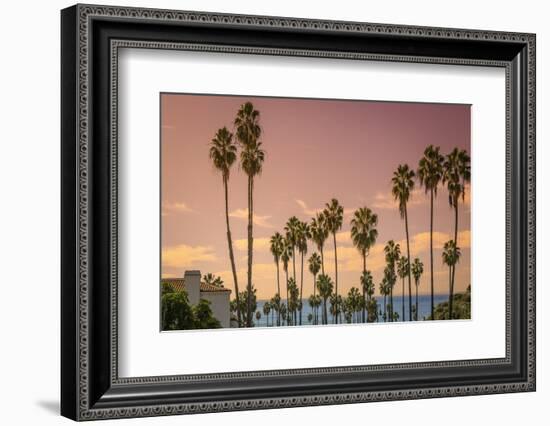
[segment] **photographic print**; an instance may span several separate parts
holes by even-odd
[[[470,105],[347,100],[161,93],[161,169],[161,275],[160,279],[161,331],[227,328],[314,326],[453,320],[471,319],[471,283],[470,246]]]

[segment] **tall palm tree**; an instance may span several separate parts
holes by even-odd
[[[393,288],[395,284],[397,278],[395,269],[397,260],[398,260],[401,254],[400,245],[392,240],[389,240],[384,248],[385,258],[387,265],[384,272],[385,276],[390,287],[390,302],[391,314],[390,318],[392,322],[394,318],[393,295]]]
[[[333,198],[330,203],[327,203],[324,211],[325,221],[327,228],[333,237],[334,250],[335,262],[335,296],[338,297],[338,266],[337,253],[336,236],[336,232],[341,229],[343,222],[343,207],[339,204],[338,200]],[[336,312],[334,319],[335,323],[338,323],[339,319],[339,312]]]
[[[319,294],[323,301],[323,305],[322,324],[328,324],[327,299],[332,295],[333,285],[332,281],[329,276],[325,274],[321,274],[317,279],[317,283],[316,283]]]
[[[354,212],[354,215],[350,223],[351,227],[351,236],[353,244],[359,251],[363,260],[363,275],[367,272],[366,265],[366,259],[369,253],[371,247],[375,244],[378,233],[376,228],[378,221],[378,216],[375,214],[367,207],[362,207]],[[366,303],[363,303],[362,314],[362,322],[365,323],[365,307]],[[366,287],[362,285],[363,291],[363,299],[365,302],[365,297]]]
[[[455,266],[458,262],[461,255],[460,248],[456,246],[455,240],[448,240],[444,245],[443,251],[442,253],[443,263],[449,266],[449,319],[452,319],[453,305],[453,296],[454,290],[452,276],[452,271]]]
[[[239,298],[239,289],[233,247],[229,219],[228,184],[231,168],[237,159],[237,147],[233,140],[233,135],[225,126],[217,131],[210,145],[209,156],[212,161],[215,168],[221,173],[224,192],[225,215],[227,240],[230,260],[234,284],[236,300],[236,306],[238,326],[242,327],[241,304]]]
[[[365,306],[366,304],[368,315],[367,322],[372,322],[375,316],[376,312],[376,306],[372,304],[372,297],[374,293],[374,283],[372,275],[370,271],[367,270],[362,273],[361,279],[361,284],[363,295],[363,301],[362,305],[363,315],[365,310]],[[364,316],[362,318],[362,322],[366,322]],[[375,310],[373,314],[372,310],[373,306]],[[367,295],[366,303],[365,300],[365,295]]]
[[[286,235],[286,239],[290,246],[292,251],[293,269],[293,277],[296,282],[296,272],[295,257],[296,259],[295,252],[298,244],[299,234],[299,229],[301,222],[296,216],[291,216],[293,217],[289,218],[284,228]]]
[[[402,280],[402,316],[404,322],[405,320],[405,277],[410,274],[410,270],[408,260],[406,256],[401,256],[397,263],[397,272],[399,276]]]
[[[454,209],[455,216],[454,231],[454,240],[456,246],[458,243],[457,239],[458,227],[458,206],[460,198],[464,200],[467,181],[468,183],[471,177],[470,158],[466,151],[455,148],[446,157],[444,164],[444,171],[442,180],[443,184],[447,183],[449,206]],[[455,277],[455,265],[452,268],[452,286],[454,289]]]
[[[416,293],[416,297],[415,310],[416,316],[415,320],[418,320],[418,288],[420,284],[420,277],[422,276],[423,272],[423,263],[418,259],[420,258],[415,258],[411,266],[411,270],[415,281]]]
[[[319,255],[316,252],[312,254],[308,260],[309,271],[313,276],[313,297],[315,297],[316,293],[316,277],[320,270],[321,264],[321,259]]]
[[[417,173],[420,183],[420,185],[424,187],[426,193],[430,192],[430,257],[431,307],[431,318],[434,319],[434,284],[433,261],[433,205],[434,199],[437,195],[437,190],[443,176],[443,165],[444,159],[440,152],[440,148],[429,145],[425,150],[423,156],[419,162],[419,165]]]
[[[274,258],[276,264],[277,274],[277,294],[280,295],[280,278],[279,261],[283,251],[284,247],[284,238],[278,231],[270,238],[270,250]],[[280,325],[280,320],[278,317],[278,321],[277,325]]]
[[[299,304],[300,308],[299,322],[301,326],[302,324],[303,283],[304,261],[304,255],[307,254],[308,247],[307,244],[308,239],[312,237],[310,232],[308,223],[304,222],[300,222],[297,231],[297,247],[299,252],[301,256],[301,267],[300,290],[300,300]]]
[[[383,296],[384,312],[383,316],[384,322],[387,322],[388,317],[387,300],[387,296],[389,296],[390,292],[390,287],[388,283],[388,281],[384,273],[384,277],[382,281],[379,285],[379,291],[382,296]]]
[[[312,220],[310,226],[311,238],[314,243],[319,251],[321,260],[321,271],[324,275],[325,272],[324,267],[324,244],[328,237],[329,233],[325,223],[325,218],[323,213],[317,213],[316,216]]]
[[[247,303],[247,326],[252,326],[251,294],[252,284],[253,236],[253,218],[254,214],[253,203],[254,178],[261,173],[264,160],[265,160],[265,153],[259,140],[261,133],[261,128],[259,124],[260,112],[256,110],[251,102],[246,102],[240,108],[234,121],[234,125],[236,129],[236,136],[241,145],[241,167],[248,177],[248,254],[247,277],[248,300]]]
[[[407,164],[399,165],[392,178],[392,194],[399,203],[399,210],[401,218],[405,221],[407,252],[407,261],[410,266],[410,254],[409,233],[408,222],[407,205],[414,187],[414,178],[415,174],[413,170],[411,170]],[[408,285],[409,307],[409,321],[412,321],[412,305],[411,282],[411,275],[410,268],[408,268]],[[403,312],[403,321],[405,320]]]
[[[288,305],[289,295],[289,291],[288,284],[289,280],[288,269],[288,264],[292,256],[292,249],[290,244],[286,238],[284,238],[283,243],[280,259],[282,261],[285,274],[286,292],[286,302]]]

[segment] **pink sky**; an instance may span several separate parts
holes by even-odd
[[[470,152],[470,105],[431,104],[358,101],[163,94],[161,98],[162,197],[162,273],[163,277],[182,276],[187,269],[198,269],[204,274],[210,272],[223,277],[226,287],[233,289],[226,237],[222,177],[213,167],[208,155],[209,144],[218,128],[226,126],[232,131],[234,118],[242,102],[251,101],[260,112],[263,146],[267,154],[262,174],[255,179],[254,273],[253,280],[260,298],[272,297],[276,290],[276,268],[267,240],[277,231],[284,233],[284,225],[291,215],[307,221],[332,198],[337,198],[345,210],[343,227],[338,235],[339,287],[345,293],[353,286],[359,287],[362,259],[350,240],[349,222],[355,209],[366,206],[379,215],[377,243],[367,260],[367,267],[374,273],[377,295],[384,265],[383,246],[390,238],[400,243],[406,254],[404,221],[400,219],[396,201],[391,196],[391,175],[399,164],[406,163],[415,170],[425,147],[430,144],[439,145],[444,155],[456,146]],[[229,191],[230,216],[240,287],[244,289],[246,282],[246,245],[247,191],[246,176],[235,163],[230,176]],[[409,227],[411,238],[411,260],[418,256],[425,265],[419,293],[429,293],[429,199],[417,183],[409,204]],[[448,270],[441,261],[441,248],[444,242],[452,238],[454,219],[445,188],[440,188],[434,209],[434,278],[437,293],[448,293]],[[457,271],[456,291],[463,291],[470,283],[470,211],[469,193],[459,209],[459,243],[462,255]],[[334,270],[334,250],[329,239],[325,247],[325,270],[332,277]],[[313,280],[304,264],[304,296],[313,293]],[[306,259],[316,250],[310,243]],[[393,292],[400,296],[400,281]]]

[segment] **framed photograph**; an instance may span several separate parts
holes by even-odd
[[[502,32],[115,7],[77,5],[61,11],[62,85],[62,343],[61,412],[74,421],[528,391],[535,391],[535,35]]]

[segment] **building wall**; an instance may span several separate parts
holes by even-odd
[[[192,270],[190,271],[185,271],[184,277],[185,281],[185,289],[188,295],[188,298],[191,305],[197,305],[201,296],[200,290],[201,272]]]
[[[223,327],[226,328],[230,327],[230,292],[201,292],[201,298],[202,298],[211,302],[211,307],[214,317],[218,319]]]

